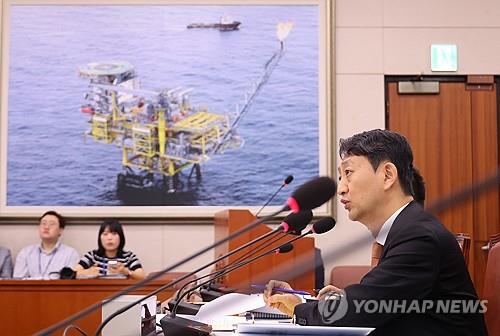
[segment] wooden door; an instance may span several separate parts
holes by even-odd
[[[473,83],[474,77],[469,77],[469,84],[466,80],[459,82],[439,81],[439,94],[424,94],[418,93],[404,94],[398,93],[398,81],[393,79],[387,79],[387,128],[404,134],[408,139],[414,151],[414,164],[421,172],[426,184],[426,206],[464,188],[478,182],[496,172],[498,164],[497,90],[492,75],[490,83],[483,84]],[[468,201],[453,205],[444,211],[436,214],[449,230],[455,233],[465,233],[471,236],[471,248],[468,268],[479,294],[481,295],[484,278],[486,253],[480,249],[487,241],[489,236],[500,231],[499,218],[499,196],[498,189],[472,195]]]

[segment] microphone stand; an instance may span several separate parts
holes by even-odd
[[[258,252],[276,242],[286,237],[286,235],[282,235],[277,237],[269,237],[273,240],[265,242],[255,250],[250,251],[250,252],[243,255],[231,263],[233,264],[227,265],[222,270],[217,270],[213,272],[198,278],[185,283],[179,290],[174,301],[178,302],[180,296],[183,290],[190,284],[207,277],[215,275],[211,280],[212,281],[218,278],[218,273],[224,272],[227,268],[236,264],[241,261],[247,257],[254,255]]]
[[[171,317],[175,317],[178,304],[187,294],[201,287],[202,286],[207,284],[215,279],[220,277],[236,269],[246,265],[260,258],[270,254],[287,244],[292,243],[297,240],[314,232],[311,230],[305,233],[295,237],[289,240],[278,247],[266,252],[260,254],[249,259],[230,266],[225,269],[219,274],[218,274],[213,278],[203,282],[199,284],[182,294],[176,304],[173,308],[171,312]]]
[[[268,238],[272,238],[271,236],[279,232],[282,228],[278,227],[278,228],[263,235],[251,241],[246,243],[231,251],[225,254],[220,256],[214,260],[209,262],[206,264],[200,267],[194,271],[190,272],[186,278],[204,269],[209,266],[213,265],[222,260],[233,255],[238,252],[263,239]],[[195,279],[188,282],[182,286],[176,296],[177,300],[181,292],[185,287],[187,285],[192,282],[195,282],[199,279]]]
[[[110,296],[103,302],[98,302],[58,323],[35,334],[34,336],[47,335],[68,324],[84,316],[123,295],[135,290],[156,279],[173,269],[197,257],[213,248],[218,246],[244,233],[284,211],[291,210],[296,213],[302,210],[313,209],[327,202],[335,193],[336,189],[336,185],[335,181],[328,177],[324,176],[308,181],[296,190],[281,209],[267,216],[255,220],[246,226],[238,230],[226,237],[177,262],[161,271],[130,286]]]
[[[103,328],[115,317],[121,314],[142,301],[162,291],[167,288],[172,286],[209,266],[210,266],[240,251],[261,240],[281,231],[284,227],[280,226],[274,230],[267,233],[241,246],[236,249],[225,254],[189,273],[167,284],[162,286],[143,297],[121,308],[110,315],[101,323],[96,331],[95,336],[99,335]],[[247,229],[239,234],[241,234],[251,229],[255,226],[254,222],[259,222],[259,224],[273,217],[286,209],[286,206],[277,212],[270,215],[261,219],[257,219],[253,222],[240,230]],[[229,240],[227,236],[222,243]],[[219,243],[208,249],[210,249],[221,244]],[[233,237],[238,231],[232,234]],[[159,273],[164,274],[164,270]],[[252,226],[250,228],[246,229],[248,226]]]
[[[263,209],[276,197],[276,195],[288,184],[284,183],[275,191],[275,192],[266,202],[258,211],[255,216],[255,217],[259,217],[258,216]]]
[[[280,213],[289,209],[287,204],[280,209],[270,215],[255,220],[249,224],[224,238],[206,247],[179,261],[157,273],[138,282],[110,296],[101,302],[98,302],[75,314],[69,317],[64,320],[53,325],[36,333],[34,336],[49,335],[60,328],[65,326],[76,320],[81,318],[87,315],[93,311],[114,300],[119,297],[142,287],[146,284],[162,276],[166,273],[201,255],[214,248],[230,240],[235,238],[248,231],[260,224],[273,218]],[[96,333],[97,336],[104,326],[104,322]],[[144,299],[156,294],[154,291],[153,293],[143,298]]]
[[[161,319],[160,323],[165,335],[172,336],[208,336],[212,330],[211,326],[206,324],[176,316],[176,311],[179,304],[184,297],[189,293],[211,282],[214,279],[209,279],[182,294],[176,304],[172,309],[170,314]],[[289,243],[291,243],[313,232],[313,230],[309,230],[309,231],[288,241],[276,248],[234,265],[216,276],[216,278],[224,275],[257,259],[274,252],[281,247]]]
[[[234,250],[229,252],[224,255],[219,257],[212,261],[189,273],[174,281],[160,287],[146,296],[131,303],[121,308],[110,315],[100,324],[96,332],[97,336],[99,333],[110,320],[126,311],[140,302],[183,280],[207,267],[216,263],[227,257],[232,255],[255,243],[268,237],[286,228],[282,224],[278,228],[263,235],[241,246]],[[303,220],[303,216],[307,216],[307,212],[298,213],[296,214],[291,214],[288,216],[294,216],[289,219],[290,223],[286,224],[295,230],[299,230],[298,229],[295,222],[299,220]],[[286,205],[280,212],[287,209]],[[270,215],[274,217],[277,213]],[[260,219],[256,219],[257,222]],[[179,291],[177,297],[179,296]]]
[[[286,224],[285,234],[290,232],[298,236],[310,221],[310,218],[307,218],[307,214],[305,211],[300,217],[300,213],[293,214],[293,213],[287,216],[280,226],[280,227],[284,224]],[[265,239],[258,245],[252,250],[248,251],[237,258],[231,263],[234,264],[252,255],[253,255],[274,243],[286,237],[286,235],[280,235],[282,236],[273,237],[271,236]],[[179,296],[184,288],[191,283],[195,282],[200,279],[194,279],[185,284],[181,288],[177,293],[175,300],[176,301],[178,300]],[[230,265],[226,265],[222,270],[223,270]],[[311,217],[312,219],[312,212],[310,212]],[[218,271],[211,273],[213,274]]]

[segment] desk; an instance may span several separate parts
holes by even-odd
[[[280,335],[307,336],[313,335],[344,336],[366,336],[375,329],[371,328],[365,328],[361,327],[357,328],[353,327],[304,327],[296,325],[292,325],[289,321],[280,320],[258,319],[249,323],[258,327],[259,325],[263,328],[253,333],[239,333],[236,331],[213,331],[209,336],[253,336]],[[164,314],[156,314],[156,322],[159,323],[164,316]],[[157,327],[156,331],[156,335],[163,335],[160,327]],[[235,316],[235,324],[240,324],[239,320]],[[228,318],[229,322],[231,317],[227,316],[221,318]]]
[[[0,335],[7,335],[11,336],[20,335],[30,335],[64,319],[138,281],[132,280],[98,279],[86,279],[84,280],[0,280],[0,305],[1,309],[0,320]],[[181,272],[171,272],[129,294],[146,294],[169,282],[186,274]],[[93,333],[101,321],[101,311],[100,309],[73,323],[88,333]],[[158,300],[163,301],[170,297],[178,287],[158,293]],[[63,328],[57,335],[62,334]]]

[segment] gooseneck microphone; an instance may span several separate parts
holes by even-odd
[[[274,193],[258,211],[255,215],[255,217],[259,217],[258,216],[263,209],[271,202],[282,189],[293,181],[294,177],[292,175],[288,175],[290,176],[287,176],[283,183],[281,185]]]
[[[283,254],[288,253],[292,251],[294,247],[292,243],[287,243],[279,247],[275,251],[276,254]]]
[[[271,232],[279,232],[280,227],[284,233],[289,233],[295,234],[302,231],[309,223],[312,219],[313,215],[311,209],[294,214],[294,213],[289,214],[282,222],[279,227]],[[286,236],[279,236],[277,240],[273,240],[270,242],[264,242],[264,245],[258,246],[257,249],[247,252],[235,260],[230,264],[225,266],[222,270],[218,270],[212,273],[185,283],[177,292],[175,301],[178,301],[184,289],[189,285],[196,282],[201,279],[216,274],[212,281],[217,278],[217,274],[224,271],[227,268],[250,256],[255,254],[277,241]],[[213,261],[207,267],[234,254],[260,240],[270,235],[267,233],[242,246],[241,246],[234,250],[229,252]]]
[[[313,214],[311,210],[303,211],[296,214],[292,213],[285,217],[281,224],[281,225],[287,227],[283,232],[295,235],[300,235],[302,231],[309,223],[312,220]],[[237,258],[231,263],[234,264],[240,261],[257,253],[267,247],[280,240],[285,238],[286,234],[274,237],[268,237],[270,238],[263,241],[258,245],[253,248],[252,250],[248,251]],[[230,267],[230,264],[225,266],[226,267]]]
[[[325,203],[335,195],[337,186],[335,181],[328,176],[316,178],[307,182],[294,192],[290,198],[286,202],[290,210],[296,213],[302,210],[309,209],[313,209],[320,206]]]
[[[313,215],[312,210],[306,210],[295,214],[291,213],[282,220],[280,226],[284,226],[289,229],[284,229],[284,233],[287,233],[296,235],[300,235],[302,230],[307,226],[312,219]],[[264,248],[269,246],[275,242],[280,240],[287,236],[284,235],[274,237],[270,237],[264,240],[259,244],[255,246],[253,250],[248,251],[232,262],[235,263],[243,259],[260,251]]]
[[[190,293],[199,288],[207,284],[211,281],[247,264],[252,262],[262,257],[281,249],[282,248],[286,248],[285,246],[292,243],[297,240],[305,236],[313,233],[318,234],[322,234],[327,232],[334,228],[336,221],[331,217],[326,217],[321,219],[314,223],[311,229],[304,233],[291,239],[277,248],[274,248],[268,251],[236,264],[226,267],[223,272],[218,274],[213,278],[206,281],[192,288],[181,295],[178,299],[176,304],[171,311],[170,319],[176,318],[176,313],[177,307],[183,298]],[[166,318],[168,319],[167,315],[164,319]]]
[[[202,268],[197,270],[196,273],[207,267],[216,263],[258,242],[268,237],[272,234],[282,232],[286,233],[291,230],[295,232],[296,231],[302,231],[312,219],[312,211],[308,210],[296,214],[292,213],[288,215],[278,227],[272,231],[265,234],[235,249],[223,255],[218,257],[216,260],[209,262],[209,264]],[[183,289],[187,287],[190,284],[195,282],[200,279],[195,279],[186,283],[177,291],[176,301],[181,294]],[[217,270],[215,273],[219,272],[221,270]],[[242,257],[245,258],[245,253]],[[254,253],[251,250],[250,253]]]
[[[220,270],[215,271],[197,278],[196,279],[185,284],[178,292],[178,294],[175,299],[169,300],[168,305],[171,311],[177,312],[181,307],[183,309],[182,313],[185,314],[192,315],[196,314],[200,307],[199,305],[189,303],[178,300],[186,295],[178,295],[182,294],[182,290],[188,285],[201,280],[205,278],[212,277],[209,281],[208,286],[208,291],[210,291],[210,284],[213,280],[218,278],[218,275],[224,272],[228,269],[236,265],[239,265],[242,261],[238,263],[232,263]],[[278,254],[283,254],[291,252],[294,248],[293,244],[288,242],[266,252],[264,255],[268,255],[273,253]],[[216,294],[215,297],[218,297],[230,292]],[[201,288],[200,292],[203,298],[203,288]],[[193,291],[189,290],[185,292],[193,293]],[[189,299],[189,293],[188,296]]]
[[[166,289],[202,270],[226,258],[259,241],[279,232],[286,232],[289,230],[298,231],[302,231],[302,230],[312,218],[312,210],[307,210],[296,213],[289,214],[286,218],[287,222],[283,221],[276,229],[265,234],[223,255],[193,271],[173,281],[162,286],[150,293],[146,296],[119,309],[107,317],[99,326],[95,335],[97,335],[101,332],[105,325],[115,317],[121,314],[142,301]],[[303,224],[303,221],[308,219],[307,223]],[[255,221],[267,218],[268,217],[263,217]],[[283,209],[287,209],[286,205]],[[271,216],[277,215],[275,213]],[[177,293],[179,294],[181,290]]]
[[[96,303],[72,315],[64,320],[38,332],[36,335],[47,335],[69,324],[74,321],[87,315],[93,311],[114,300],[120,296],[124,295],[144,286],[146,284],[161,277],[166,273],[194,259],[216,247],[221,245],[247,232],[260,224],[273,218],[280,213],[291,209],[295,212],[299,212],[300,209],[306,210],[310,210],[328,201],[333,195],[330,188],[326,188],[328,193],[324,194],[325,190],[322,186],[317,183],[310,183],[319,179],[326,183],[336,185],[332,179],[325,180],[322,176],[301,186],[297,190],[282,208],[267,216],[255,220],[238,230],[224,238],[184,258],[153,275],[142,280],[108,297],[104,300]],[[103,322],[96,333],[98,335],[106,323],[113,317],[119,314],[118,311],[111,315],[107,320]],[[133,306],[138,303],[134,302],[119,310],[120,313]],[[183,277],[171,282],[168,286],[172,286],[186,278]],[[154,292],[142,298],[141,300],[148,298],[157,293],[155,290]],[[289,204],[293,204],[293,209]],[[308,200],[309,199],[314,199],[314,201]]]

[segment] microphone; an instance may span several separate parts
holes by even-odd
[[[313,233],[318,234],[323,234],[331,230],[335,227],[336,223],[335,219],[331,217],[326,217],[321,219],[314,223],[310,230],[305,233],[298,236],[281,245],[277,248],[271,250],[250,259],[246,261],[241,261],[238,263],[226,266],[222,271],[217,271],[199,278],[198,280],[214,275],[216,276],[208,281],[212,281],[233,270],[243,266],[249,263],[274,251],[276,253],[285,253],[290,252],[293,248],[293,242],[305,236]],[[184,293],[180,298],[184,296],[188,293],[195,290],[206,283],[203,283],[192,288]]]
[[[286,202],[289,209],[296,213],[302,210],[313,209],[320,206],[325,203],[335,195],[337,187],[335,181],[329,177],[325,176],[313,179],[307,182],[297,189]]]
[[[283,232],[295,235],[300,235],[302,231],[312,219],[313,214],[311,210],[309,210],[296,213],[291,213],[284,219],[279,227],[283,227]],[[250,256],[254,255],[265,248],[286,237],[285,235],[274,237],[270,237],[266,239],[249,251],[241,255],[229,264],[222,268],[206,276],[210,276],[223,271],[228,267],[241,261]],[[235,291],[224,287],[219,287],[213,283],[209,283],[207,291],[200,291],[201,294],[204,301],[209,301],[214,298],[220,296],[215,294],[219,293],[225,294]],[[179,290],[175,300],[176,301],[180,295],[181,291],[190,284],[197,282],[200,278],[188,282]],[[209,290],[211,294],[204,295]],[[185,308],[182,305],[181,308]]]
[[[173,303],[169,302],[169,307],[173,305],[170,310],[170,315],[167,315],[160,320],[160,322],[164,335],[173,336],[207,336],[211,333],[212,329],[210,325],[176,316],[177,310],[180,304],[184,305],[183,309],[186,309],[186,305],[181,301],[184,297],[201,287],[209,283],[214,279],[210,279],[184,292],[177,300],[177,302]],[[220,274],[216,275],[215,278],[220,277],[238,268],[266,255],[278,252],[282,249],[285,251],[289,252],[294,246],[287,242],[279,247],[266,252],[248,260],[238,264]],[[194,305],[188,305],[187,309],[193,313],[193,315],[198,308],[192,306]],[[295,240],[301,237],[295,237],[294,240]]]
[[[292,182],[294,178],[292,175],[288,175],[282,184],[276,191],[268,200],[258,211],[255,216],[257,218],[260,213],[275,197],[283,188]]]
[[[163,319],[175,319],[175,316],[178,304],[181,302],[182,298],[197,289],[207,284],[211,281],[247,264],[276,251],[287,250],[294,247],[291,243],[305,236],[313,233],[318,234],[323,234],[333,229],[336,224],[336,220],[331,217],[326,217],[321,219],[314,223],[311,229],[304,233],[299,236],[295,237],[283,244],[276,248],[253,257],[249,259],[227,267],[223,272],[218,274],[213,278],[198,285],[192,288],[181,295],[178,300],[176,305],[171,310],[171,315],[167,316],[162,319],[162,328],[163,326]],[[212,275],[210,274],[204,277]]]
[[[308,210],[294,214],[292,213],[287,216],[289,223],[279,225],[276,229],[265,234],[241,246],[236,249],[225,254],[195,270],[169,283],[158,288],[144,297],[121,308],[106,318],[97,329],[96,336],[100,333],[104,327],[111,319],[124,312],[143,300],[152,296],[200,271],[205,268],[210,266],[234,254],[249,246],[274,234],[284,230],[302,231],[303,227],[307,226],[307,224],[302,224],[297,218],[307,219],[309,217],[308,212],[310,213],[310,218],[312,218],[312,210]],[[184,325],[171,327],[175,329],[175,328],[179,327],[184,333],[191,332],[195,329],[201,332],[207,332],[205,325],[199,325],[186,321],[182,321]],[[260,218],[243,228],[230,235],[232,236],[236,235],[239,231],[249,228],[245,232],[248,231],[256,225],[247,228],[257,222],[263,223],[262,222],[270,218],[270,216]],[[185,283],[179,290],[176,298],[177,302],[180,302],[179,296],[183,288],[193,281]],[[156,277],[167,272],[164,270],[154,275]],[[220,241],[226,241],[231,238],[227,237]],[[217,246],[218,242],[213,245]],[[280,212],[287,208],[285,207]],[[278,212],[272,215],[276,215]]]
[[[292,243],[285,243],[285,244],[281,246],[277,249],[275,251],[276,254],[281,254],[288,253],[292,251],[294,247]]]
[[[216,263],[240,251],[245,248],[254,244],[268,237],[272,234],[282,231],[286,233],[287,231],[295,232],[301,232],[311,220],[313,215],[311,209],[294,214],[294,213],[289,214],[284,220],[276,229],[257,238],[229,252],[197,270],[192,274],[196,273],[207,267]],[[223,270],[219,270],[208,275],[190,281],[184,284],[179,290],[176,297],[177,301],[182,292],[188,285],[208,276],[215,274],[222,271],[231,265],[227,265]],[[276,241],[272,241],[267,244],[242,255],[237,260],[233,261],[233,264],[249,256],[254,254]]]
[[[60,279],[75,279],[76,277],[76,272],[72,269],[69,267],[63,267],[60,271]]]
[[[319,206],[327,201],[332,197],[334,193],[318,183],[312,183],[320,179],[329,179],[324,181],[336,189],[335,182],[328,178],[323,177],[308,182],[297,189],[297,190],[282,208],[271,214],[253,221],[247,225],[224,238],[192,254],[169,266],[159,272],[132,285],[108,297],[104,301],[97,302],[59,322],[37,333],[36,335],[42,335],[49,334],[70,323],[87,315],[93,311],[114,300],[120,296],[127,294],[162,276],[166,273],[186,263],[216,247],[245,233],[260,224],[272,218],[280,213],[291,209],[289,202],[293,205],[294,212],[298,212],[301,209],[307,210]],[[129,304],[108,317],[99,327],[96,333],[97,335],[107,323],[114,317],[129,309],[139,302],[139,301]],[[188,273],[188,274],[156,290],[140,299],[142,300],[148,298],[162,290],[178,283],[194,273]],[[314,199],[314,201],[307,201],[308,198]]]
[[[312,220],[313,214],[311,210],[308,210],[297,213],[291,213],[284,218],[279,227],[283,227],[283,232],[295,235],[299,235],[302,231],[309,223]],[[240,256],[235,260],[232,263],[238,262],[249,256],[256,254],[257,252],[279,240],[283,239],[286,236],[279,236],[276,238],[268,237],[271,239],[267,239],[261,242],[261,244],[254,247],[254,249]]]
[[[177,299],[168,301],[169,308],[171,312],[177,305],[176,312],[190,315],[194,315],[199,311],[200,305],[187,302],[181,302]],[[205,286],[201,286],[200,292],[203,302],[208,302],[225,294],[230,293],[235,291],[232,290],[221,292],[219,288],[216,287],[212,287],[210,283]],[[283,254],[291,252],[294,248],[293,243],[286,243],[268,252],[268,254],[274,253],[277,254]],[[221,270],[218,270],[197,279],[200,280],[204,278],[213,276],[217,277],[217,274],[221,272]],[[233,263],[231,266],[235,265]],[[213,278],[210,280],[213,281]],[[189,298],[189,294],[187,297]]]
[[[307,226],[312,219],[313,215],[312,210],[306,210],[295,213],[291,213],[287,216],[285,218],[280,225],[283,227],[283,232],[298,235],[300,235],[302,230]]]
[[[330,217],[325,217],[321,219],[314,223],[312,229],[311,228],[312,233],[318,234],[322,234],[327,232],[334,228],[336,224],[336,222],[334,218]]]
[[[308,210],[297,213],[291,213],[285,217],[280,226],[284,227],[283,232],[288,233],[294,235],[300,235],[302,231],[309,223],[312,220],[313,214],[311,210]],[[286,236],[284,235],[273,238],[264,241],[259,245],[252,250],[242,255],[231,263],[236,263],[250,256],[255,254],[263,249],[284,238]],[[226,265],[227,268],[230,265]]]

